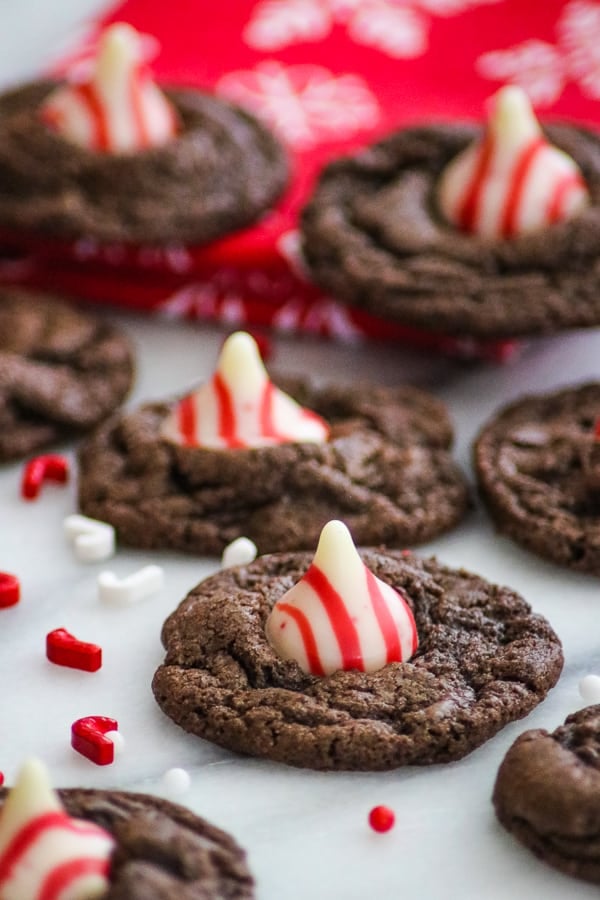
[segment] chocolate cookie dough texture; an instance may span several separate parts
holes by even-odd
[[[114,411],[128,393],[133,376],[132,352],[127,338],[106,322],[72,308],[55,299],[16,289],[1,289],[0,294],[0,463],[23,457],[52,443],[90,430]]]
[[[600,137],[579,126],[553,125],[540,131],[524,96],[515,88],[507,88],[495,95],[489,130],[469,125],[440,124],[402,129],[357,155],[332,162],[324,171],[303,216],[303,245],[313,280],[340,299],[378,315],[439,332],[494,338],[543,333],[600,323]]]
[[[426,540],[456,525],[468,509],[468,491],[463,477],[447,451],[453,434],[444,406],[431,396],[410,387],[386,388],[362,385],[318,387],[297,379],[278,378],[281,391],[270,382],[251,337],[238,333],[227,340],[213,378],[192,393],[170,402],[149,404],[108,421],[80,450],[79,506],[86,515],[114,525],[121,543],[152,549],[173,549],[216,556],[241,535],[253,540],[260,553],[314,547],[324,524],[331,518],[344,520],[358,543],[401,546]]]
[[[253,222],[272,204],[286,185],[287,165],[282,147],[263,125],[242,110],[200,91],[177,89],[161,91],[150,81],[144,68],[140,38],[129,25],[117,25],[105,31],[89,82],[72,85],[39,81],[0,96],[0,226],[18,232],[63,239],[93,238],[102,243],[123,242],[138,244],[204,243]]]
[[[224,570],[196,586],[167,620],[161,633],[167,656],[152,680],[154,695],[165,714],[186,731],[233,751],[297,766],[328,770],[388,770],[404,765],[447,762],[461,758],[497,733],[503,726],[533,710],[558,679],[563,663],[560,641],[543,617],[533,614],[525,601],[510,589],[493,585],[466,571],[448,569],[432,559],[422,560],[407,551],[361,550],[363,567],[334,557],[320,545],[314,560],[309,552],[265,555],[248,565]],[[352,590],[348,590],[348,573],[352,574]]]
[[[498,817],[504,827],[543,861],[569,875],[600,885],[600,706],[594,705],[583,709],[567,718],[564,724],[551,733],[544,730],[530,730],[521,735],[510,748],[499,769],[492,800]]]
[[[42,897],[68,896],[78,900],[147,900],[159,897],[163,900],[250,900],[254,895],[252,878],[246,866],[245,854],[228,835],[181,807],[155,797],[125,792],[76,789],[52,791],[44,767],[35,759],[25,764],[13,790],[0,789],[0,895],[7,900],[38,900]]]
[[[600,383],[590,383],[549,394],[525,397],[499,411],[481,431],[474,448],[474,460],[481,494],[497,527],[524,547],[552,561],[576,570],[600,574],[600,438],[596,425],[600,415]]]

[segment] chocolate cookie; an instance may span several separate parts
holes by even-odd
[[[102,153],[82,148],[60,137],[40,120],[39,106],[55,84],[44,81],[21,87],[0,97],[0,224],[15,230],[71,239],[90,236],[102,242],[121,241],[140,243],[204,243],[253,222],[270,206],[284,188],[287,177],[287,165],[283,149],[267,129],[249,114],[226,102],[195,90],[166,91],[182,124],[181,134],[167,144],[135,153]]]
[[[446,164],[482,132],[478,127],[442,125],[401,130],[358,155],[336,161],[326,168],[303,215],[304,250],[314,281],[339,298],[381,316],[439,332],[499,338],[600,324],[600,137],[579,127],[555,126],[546,129],[551,141],[571,155],[580,166],[591,195],[591,207],[572,220],[508,240],[484,239],[460,232],[443,220],[434,199],[437,181]]]
[[[126,337],[104,321],[78,311],[55,299],[11,288],[0,290],[0,463],[25,456],[51,443],[91,429],[110,414],[122,402],[130,387],[133,375],[133,363],[130,345]]]
[[[521,735],[510,748],[499,770],[493,794],[493,801],[498,818],[506,829],[545,862],[570,875],[600,884],[600,705],[585,708],[567,718],[564,724],[550,734],[544,730],[531,730]]]
[[[594,425],[600,415],[600,383],[590,383],[547,395],[527,397],[503,409],[484,427],[475,444],[474,458],[482,496],[498,528],[529,549],[551,560],[574,569],[600,574],[600,443],[594,433]]]
[[[276,382],[302,404],[320,414],[333,427],[327,443],[286,443],[269,447],[218,450],[174,445],[160,436],[160,429],[174,403],[155,403],[109,421],[81,448],[79,498],[82,512],[115,525],[121,543],[152,549],[174,549],[217,556],[234,539],[243,535],[253,540],[261,553],[315,547],[322,526],[331,518],[343,518],[358,543],[402,545],[424,541],[456,525],[469,506],[466,482],[447,451],[453,433],[443,405],[431,396],[410,387],[315,387],[301,381],[278,378]]]
[[[112,834],[117,841],[112,860],[109,891],[103,896],[104,900],[213,900],[248,900],[254,896],[253,879],[246,865],[244,852],[229,835],[182,807],[156,797],[137,793],[80,789],[69,789],[57,791],[66,810],[71,816],[92,821]],[[0,807],[8,793],[7,789],[0,789]]]
[[[271,647],[265,635],[265,621],[276,600],[304,575],[311,561],[311,554],[272,554],[250,564],[222,571],[195,587],[163,626],[162,637],[168,654],[153,679],[153,693],[164,712],[184,729],[235,751],[316,769],[387,770],[403,765],[448,762],[462,757],[494,735],[508,722],[525,715],[542,700],[559,676],[563,664],[560,641],[543,617],[532,614],[529,606],[517,593],[464,571],[448,569],[433,560],[422,560],[407,552],[362,550],[363,561],[377,577],[400,591],[414,610],[420,646],[411,661],[389,664],[372,675],[350,669],[322,677],[305,674],[295,661],[283,661]]]

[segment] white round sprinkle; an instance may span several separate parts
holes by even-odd
[[[105,737],[109,738],[113,742],[114,750],[115,757],[119,756],[124,751],[125,747],[125,739],[123,735],[117,730],[113,730],[105,733]]]
[[[251,540],[245,537],[239,537],[228,545],[223,552],[221,563],[224,568],[251,563],[257,556],[257,547]]]
[[[184,768],[172,768],[165,772],[162,778],[162,785],[165,792],[173,796],[177,796],[186,793],[189,789],[191,785],[191,779],[189,774]]]
[[[591,674],[581,679],[579,683],[579,692],[585,703],[590,705],[593,704],[600,703],[600,676]]]

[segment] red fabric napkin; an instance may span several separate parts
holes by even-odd
[[[158,39],[162,48],[152,65],[159,82],[204,86],[249,107],[270,124],[288,145],[294,161],[294,180],[283,202],[257,225],[203,248],[173,246],[162,249],[99,244],[87,239],[68,244],[0,233],[7,254],[0,277],[169,315],[220,320],[236,326],[266,325],[289,331],[310,331],[347,340],[369,337],[413,342],[450,352],[504,359],[516,348],[513,342],[480,342],[419,332],[346,308],[307,283],[298,249],[297,215],[321,166],[329,159],[365,143],[403,123],[445,118],[480,118],[486,98],[503,82],[516,82],[526,88],[541,113],[597,123],[600,92],[600,5],[592,0],[364,0],[221,0],[216,9],[212,0],[181,0],[175,5],[158,0],[126,0],[92,29],[88,40],[62,66],[63,71],[92,53],[100,29],[109,22],[123,20]]]

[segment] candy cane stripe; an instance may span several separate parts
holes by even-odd
[[[108,121],[101,101],[92,83],[83,83],[78,85],[73,86],[74,93],[86,108],[92,127],[93,134],[92,145],[94,149],[106,150],[110,149],[111,143],[108,126]]]
[[[510,183],[508,187],[504,209],[502,214],[500,232],[505,237],[512,237],[517,232],[517,222],[521,207],[521,202],[525,184],[535,162],[538,153],[547,146],[543,137],[538,137],[529,143],[522,151],[516,162]]]
[[[349,614],[343,599],[326,576],[316,565],[312,564],[304,577],[304,579],[317,595],[323,606],[329,619],[339,647],[342,658],[342,667],[345,669],[356,668],[364,672],[364,666],[358,633],[356,628]]]
[[[488,175],[494,147],[492,141],[488,138],[484,142],[481,148],[471,181],[467,185],[464,196],[458,210],[458,221],[461,227],[468,231],[474,230],[482,194]]]
[[[292,605],[287,603],[280,603],[278,608],[282,612],[287,613],[297,626],[303,643],[309,667],[311,673],[320,676],[325,674],[320,658],[317,643],[311,626],[307,618],[303,612]]]
[[[107,878],[110,868],[109,860],[90,857],[71,860],[56,866],[46,877],[41,885],[37,900],[59,900],[61,894],[70,887],[78,880],[85,876],[96,875]]]
[[[375,616],[383,638],[386,650],[386,663],[402,660],[402,652],[398,627],[386,603],[376,578],[369,569],[365,566],[366,583],[373,610]]]
[[[184,445],[189,446],[194,446],[196,442],[197,422],[196,409],[193,396],[190,395],[183,398],[180,402],[177,408],[179,430]]]

